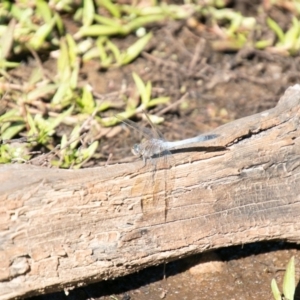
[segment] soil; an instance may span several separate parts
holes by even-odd
[[[226,299],[234,300],[267,299],[272,299],[271,288],[271,281],[274,277],[281,290],[286,265],[291,256],[295,255],[295,261],[299,266],[300,255],[299,246],[277,242],[269,242],[267,243],[258,243],[226,248],[211,253],[194,256],[155,267],[148,268],[137,273],[113,280],[105,281],[68,291],[30,298],[32,300],[54,300],[67,299],[82,300],[93,299],[110,300],[114,299],[123,300],[148,300],[167,299],[171,300]],[[294,299],[299,299],[299,285]],[[299,278],[299,269],[296,265],[296,277]]]
[[[289,57],[249,48],[245,48],[237,52],[231,51],[215,51],[211,46],[214,37],[209,31],[202,31],[190,25],[192,20],[161,23],[153,27],[154,37],[142,55],[129,65],[118,69],[102,70],[100,65],[93,61],[82,65],[80,84],[88,83],[92,86],[95,93],[106,99],[114,99],[115,108],[121,108],[124,104],[121,98],[116,97],[116,93],[124,89],[129,95],[134,88],[131,72],[139,74],[144,81],[150,80],[153,84],[154,94],[158,96],[171,96],[171,105],[158,105],[150,111],[154,114],[162,113],[165,120],[159,127],[169,141],[198,135],[230,121],[274,107],[285,90],[290,86],[299,82],[300,56]],[[285,244],[283,240],[221,249],[209,255],[205,254],[146,269],[138,273],[113,280],[97,283],[69,291],[31,298],[36,300],[49,299],[118,299],[122,300],[179,299],[272,299],[271,286],[271,278],[276,278],[280,288],[288,261],[294,254],[296,259],[297,281],[299,277],[300,253],[298,245]],[[119,131],[114,134],[103,136],[101,143],[100,160],[92,162],[89,166],[98,166],[106,162],[109,156],[114,155],[111,164],[129,156],[132,141],[126,131]],[[255,1],[237,1],[236,6],[245,15],[255,16],[257,6]],[[268,14],[276,17],[276,21],[283,25],[291,21],[290,13],[275,9]],[[122,39],[115,38],[114,42],[123,49],[133,42],[133,36]],[[47,61],[43,64],[51,71],[51,61]],[[25,74],[31,71],[28,64],[27,69],[23,66]],[[187,91],[189,96],[179,101]]]

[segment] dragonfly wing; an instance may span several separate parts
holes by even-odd
[[[145,115],[149,124],[150,124],[153,131],[155,135],[155,138],[162,139],[160,140],[165,140],[163,135],[155,125],[154,125],[149,116],[144,110],[143,112]]]
[[[115,115],[115,117],[119,119],[122,122],[128,126],[128,127],[133,129],[140,133],[142,133],[145,137],[145,138],[149,139],[154,137],[154,136],[153,132],[149,129],[144,127],[138,126],[137,123],[134,122],[128,119],[123,119]]]
[[[165,141],[162,134],[151,121],[146,112],[144,112],[148,121],[152,128],[152,130],[138,126],[136,123],[128,119],[124,120],[117,116],[116,117],[129,127],[143,134],[147,140],[144,144],[144,149],[148,149],[146,152],[146,167],[141,169],[132,190],[132,194],[135,195],[141,191],[141,209],[144,217],[151,218],[151,223],[155,222],[162,223],[162,216],[166,222],[167,217],[168,206],[171,191],[173,182],[174,184],[173,172],[175,163],[171,164],[174,159],[171,153],[163,147],[166,144],[161,141]],[[158,210],[158,207],[163,207],[164,214],[157,214]],[[142,192],[141,189],[141,185],[143,185]]]
[[[151,223],[160,223],[166,221],[169,207],[169,203],[174,183],[174,172],[175,161],[173,156],[169,150],[162,150],[158,156],[150,159],[147,163],[151,170],[149,174],[146,179],[146,183],[142,195],[141,202],[142,212],[145,218],[151,218]]]
[[[174,186],[175,176],[175,161],[174,157],[169,150],[164,150],[159,154],[161,155],[157,160],[156,164],[157,168],[157,174],[155,178],[153,193],[153,202],[157,207],[159,204],[164,206],[164,221],[166,222],[168,214],[169,206],[169,202],[171,198],[172,192]]]

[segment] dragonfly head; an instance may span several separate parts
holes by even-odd
[[[134,155],[137,156],[142,156],[142,149],[140,144],[134,144],[131,150]]]

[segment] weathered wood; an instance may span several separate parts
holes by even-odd
[[[298,243],[300,236],[300,174],[299,170],[300,162],[299,122],[300,112],[300,85],[288,89],[275,108],[222,126],[215,130],[222,137],[202,144],[212,148],[189,148],[183,153],[174,154],[178,165],[168,171],[175,175],[166,187],[170,193],[168,201],[168,212],[165,220],[165,195],[162,190],[163,185],[159,187],[160,196],[155,204],[147,203],[142,213],[140,195],[146,175],[141,162],[81,170],[61,170],[21,165],[6,165],[0,167],[0,299],[8,299],[76,286],[131,273],[146,267],[210,249],[263,240],[282,239]],[[162,177],[165,171],[161,169],[157,174]],[[216,146],[228,146],[220,149]]]

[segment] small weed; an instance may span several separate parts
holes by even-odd
[[[283,293],[280,293],[277,283],[276,283],[275,279],[272,279],[271,286],[272,292],[275,300],[293,300],[294,298],[295,291],[296,287],[295,282],[295,268],[294,255],[290,260],[287,266],[287,268],[284,275],[283,285],[282,290],[283,288]]]
[[[138,97],[129,97],[126,101],[127,104],[124,112],[118,114],[118,118],[112,117],[104,119],[105,118],[101,119],[101,123],[105,126],[112,126],[120,122],[120,120],[131,118],[133,116],[138,113],[144,112],[147,109],[160,104],[164,104],[169,102],[170,98],[168,97],[163,97],[153,98],[151,97],[152,93],[152,85],[150,81],[144,83],[140,77],[135,73],[132,74],[136,86],[137,92]],[[156,123],[160,122],[163,120],[162,118],[150,116],[151,119]]]
[[[289,30],[283,30],[273,19],[265,19],[271,32],[278,39],[265,39],[259,35],[252,35],[254,31],[260,32],[260,26],[255,18],[244,16],[239,12],[226,8],[226,1],[218,0],[206,1],[204,6],[199,2],[188,1],[183,5],[177,5],[156,1],[150,2],[146,5],[126,4],[110,0],[86,0],[80,1],[60,0],[46,1],[42,0],[22,1],[11,1],[5,0],[0,2],[0,101],[9,103],[3,110],[0,106],[0,149],[1,163],[31,160],[36,151],[54,151],[59,144],[60,150],[59,159],[53,159],[53,164],[60,167],[79,166],[93,154],[97,144],[84,142],[84,147],[78,143],[71,143],[77,125],[81,126],[93,114],[93,124],[89,127],[87,140],[93,140],[92,136],[99,134],[100,126],[113,126],[120,121],[113,117],[101,118],[98,113],[117,107],[112,98],[98,98],[88,83],[80,85],[80,67],[92,60],[99,62],[101,70],[123,66],[132,62],[143,52],[155,35],[151,28],[155,24],[169,20],[187,20],[191,18],[216,37],[212,43],[213,48],[220,51],[229,50],[238,50],[246,45],[287,55],[294,55],[300,50],[300,23],[298,19],[300,8],[298,0],[290,0],[287,8],[283,1],[272,1],[269,5],[287,9],[294,15]],[[129,96],[126,92],[118,97],[124,99],[124,108],[119,117],[127,119],[152,107],[169,102],[169,97],[153,97],[152,82],[145,82],[134,72],[133,77],[136,89]],[[34,57],[35,63],[27,80],[20,81],[11,74],[12,69],[22,66],[21,59],[30,62],[29,56]],[[1,140],[12,140],[35,135],[35,142],[1,144]],[[134,41],[129,46],[119,47],[116,41],[119,37],[123,37],[134,34]],[[71,35],[66,22],[66,18],[72,19],[77,26]],[[53,74],[43,67],[46,56],[54,67]],[[149,116],[157,124],[163,120],[157,116]],[[67,133],[61,133],[59,129],[68,127]]]

